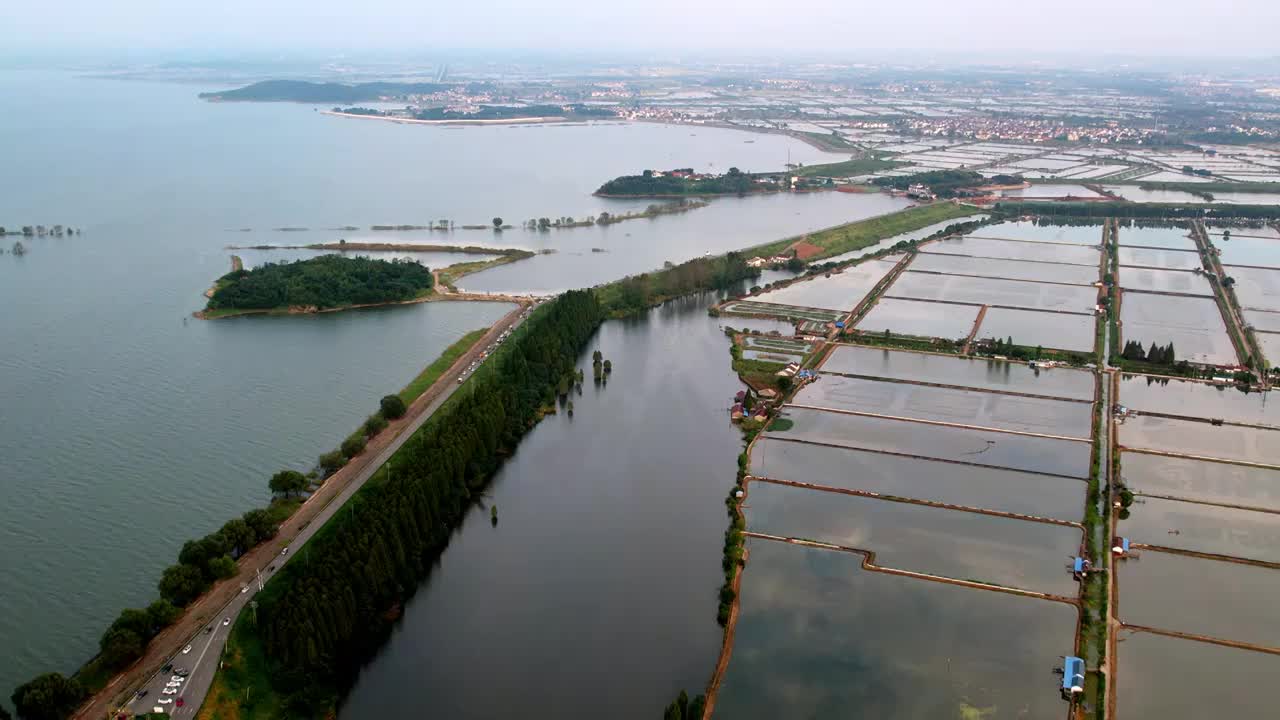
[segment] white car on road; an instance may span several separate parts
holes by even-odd
[[[187,654],[191,651],[192,647],[191,645],[188,645],[183,648],[182,652],[183,654]]]

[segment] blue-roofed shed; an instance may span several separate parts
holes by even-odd
[[[1084,664],[1081,658],[1073,656],[1066,656],[1064,659],[1064,668],[1062,686],[1062,691],[1073,694],[1083,692],[1084,687]]]

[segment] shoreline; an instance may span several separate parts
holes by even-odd
[[[484,255],[507,255],[530,257],[538,253],[522,248],[505,248],[478,246],[464,246],[399,243],[344,242],[346,243],[319,243],[304,245],[282,245],[226,246],[226,250],[317,250],[341,252],[346,251],[410,252],[439,252]]]
[[[443,293],[433,289],[430,294],[407,300],[399,300],[338,306],[327,308],[304,307],[298,306],[280,308],[235,310],[222,314],[209,315],[207,310],[194,311],[191,315],[198,319],[211,321],[255,315],[282,316],[315,315],[353,310],[446,301],[510,302],[518,303],[530,301],[528,297],[502,294],[451,292]]]
[[[320,113],[326,115],[349,118],[379,120],[404,124],[443,125],[474,125],[478,126],[489,125],[532,124],[543,124],[569,121],[569,118],[562,116],[541,116],[521,118],[497,119],[469,119],[421,120],[420,119],[338,112],[327,110]]]
[[[636,199],[640,200],[653,199],[676,200],[690,198],[711,198],[734,197],[745,197],[755,195],[780,194],[782,190],[759,190],[746,193],[698,193],[676,194],[622,194],[593,192],[591,196],[609,199]]]

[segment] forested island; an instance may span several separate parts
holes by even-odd
[[[646,170],[640,175],[622,176],[604,183],[596,192],[596,196],[615,197],[654,197],[736,195],[764,192],[774,192],[782,189],[783,184],[774,179],[744,173],[732,166],[727,173],[720,175],[696,173],[690,167],[665,171]]]
[[[274,311],[291,312],[313,312],[353,306],[403,302],[427,296],[433,287],[433,278],[428,268],[414,261],[405,259],[385,260],[335,255],[324,256],[287,263],[268,263],[254,269],[233,271],[219,279],[201,317],[213,318],[239,314]]]

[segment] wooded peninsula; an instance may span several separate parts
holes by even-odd
[[[202,317],[211,318],[252,312],[305,310],[312,312],[351,306],[409,301],[430,294],[434,284],[430,270],[416,261],[400,259],[384,260],[336,255],[327,255],[288,263],[268,263],[256,268],[235,270],[218,280]]]

